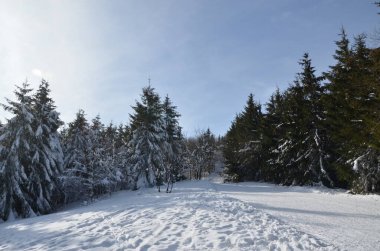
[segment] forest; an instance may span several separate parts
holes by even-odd
[[[286,185],[320,185],[350,189],[355,193],[371,193],[380,191],[380,116],[380,104],[379,100],[380,86],[380,50],[367,48],[365,35],[356,36],[352,45],[347,37],[346,32],[342,29],[333,58],[335,62],[327,72],[318,77],[309,56],[306,52],[299,62],[301,69],[293,83],[284,91],[277,90],[265,105],[265,113],[250,93],[244,110],[236,116],[225,137],[224,155],[228,180],[234,181],[261,180]]]

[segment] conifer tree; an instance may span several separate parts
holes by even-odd
[[[125,188],[124,189],[128,188],[127,178],[128,176],[128,143],[130,140],[130,130],[129,126],[125,125],[119,125],[116,134],[116,138],[114,142],[114,151],[112,163],[113,169],[112,171],[114,175],[116,182],[117,180],[115,189]]]
[[[272,165],[273,171],[280,175],[280,183],[286,185],[301,185],[304,183],[304,179],[302,171],[299,167],[297,162],[302,159],[302,155],[301,151],[303,150],[301,143],[304,138],[305,130],[306,124],[305,126],[306,119],[304,105],[304,93],[299,81],[295,81],[294,85],[290,86],[284,93],[283,98],[283,106],[284,112],[282,115],[282,121],[279,139],[273,152],[277,154],[275,161]]]
[[[285,114],[284,97],[278,88],[277,88],[274,94],[272,94],[269,101],[266,105],[266,114],[264,122],[264,139],[263,146],[265,157],[265,169],[263,179],[267,181],[271,181],[277,183],[281,183],[284,176],[284,166],[279,164],[279,160],[278,158],[280,154],[279,147],[285,136],[286,131]]]
[[[152,87],[148,86],[148,87],[143,88],[143,93],[141,97],[141,102],[136,102],[136,104],[133,108],[134,114],[130,115],[131,119],[131,139],[128,144],[129,156],[129,166],[130,166],[128,174],[131,179],[130,182],[134,190],[144,186],[149,187],[156,185],[159,191],[163,182],[164,172],[164,153],[163,146],[165,138],[165,127],[162,115],[163,109],[159,96]]]
[[[257,104],[254,100],[251,93],[248,98],[247,104],[241,116],[241,121],[240,130],[243,136],[240,146],[239,153],[241,161],[242,167],[241,167],[245,177],[244,179],[251,180],[258,180],[261,178],[262,174],[263,159],[262,152],[263,127],[262,126],[263,117],[261,111],[261,105]]]
[[[300,63],[303,69],[299,76],[298,80],[303,90],[304,98],[303,107],[304,113],[302,113],[304,121],[303,128],[304,137],[301,141],[301,157],[303,154],[303,159],[300,159],[299,166],[302,171],[305,178],[308,177],[305,181],[307,183],[312,182],[316,183],[320,182],[330,187],[335,185],[330,177],[328,158],[325,147],[326,147],[326,131],[324,127],[324,119],[325,121],[324,109],[321,100],[323,93],[323,89],[320,83],[323,77],[315,77],[315,68],[311,66],[311,61],[306,53]]]
[[[36,172],[34,175],[29,178],[33,184],[34,193],[41,194],[37,202],[42,211],[49,212],[54,209],[57,204],[60,203],[61,191],[59,191],[59,177],[63,171],[63,153],[59,136],[58,129],[63,123],[59,118],[59,113],[55,111],[56,107],[50,96],[50,91],[48,82],[43,79],[36,93],[33,98],[33,107],[32,107],[35,119],[33,124],[33,128],[35,132],[35,136],[33,140],[34,147],[32,154],[33,154],[32,165]]]
[[[250,94],[246,105],[243,112],[237,116],[226,136],[226,143],[224,151],[226,159],[226,168],[225,173],[231,176],[233,180],[257,180],[261,178],[262,174],[262,166],[264,161],[262,148],[263,144],[263,116],[261,112],[261,106],[254,101],[252,93]]]
[[[365,35],[360,35],[355,38],[353,49],[353,56],[352,81],[354,92],[353,98],[350,99],[349,104],[355,112],[351,116],[351,121],[353,133],[349,139],[349,142],[352,147],[347,156],[354,157],[349,160],[355,173],[353,188],[355,192],[367,193],[370,192],[380,192],[380,148],[379,137],[374,133],[379,126],[379,117],[378,113],[380,106],[379,96],[380,90],[379,79],[379,75],[374,68],[376,63],[376,58],[371,57],[371,50],[365,45]]]
[[[180,125],[179,124],[178,118],[180,115],[176,110],[176,106],[174,106],[168,96],[166,96],[163,105],[163,118],[165,129],[165,139],[164,143],[165,151],[165,179],[164,179],[167,184],[167,188],[166,192],[171,192],[172,185],[178,177],[181,172],[182,167],[183,163],[183,138]]]
[[[354,44],[350,49],[348,39],[343,31],[341,40],[337,42],[338,48],[334,57],[336,60],[336,64],[330,67],[330,71],[325,74],[328,80],[327,86],[329,91],[326,96],[327,116],[327,125],[329,125],[330,144],[331,154],[334,158],[334,168],[336,169],[339,186],[347,188],[353,187],[356,192],[370,192],[379,190],[379,146],[379,138],[377,133],[379,117],[378,113],[379,107],[379,92],[378,71],[376,71],[376,58],[371,58],[371,50],[366,47],[364,34],[356,37]],[[372,55],[376,55],[376,50],[373,50]]]
[[[94,198],[93,183],[93,179],[91,172],[91,131],[83,110],[79,110],[74,121],[70,123],[67,131],[67,135],[65,135],[64,147],[65,159],[65,169],[63,179],[63,184],[65,192],[65,201],[68,202],[75,201],[79,199]]]
[[[354,93],[352,89],[351,76],[351,70],[353,67],[353,55],[347,35],[343,28],[340,35],[340,40],[336,42],[337,48],[333,57],[336,61],[335,65],[330,66],[330,71],[324,74],[328,81],[326,84],[327,93],[324,97],[324,104],[326,108],[326,126],[328,133],[328,150],[331,156],[332,165],[336,173],[336,184],[341,187],[349,188],[352,179],[353,173],[346,161],[350,158],[346,155],[351,147],[348,141],[352,134],[351,125],[351,115],[355,112],[350,108],[349,99],[353,97]]]
[[[10,218],[25,217],[35,216],[38,212],[34,200],[34,194],[29,194],[29,177],[32,171],[29,166],[32,161],[31,154],[31,143],[34,133],[32,125],[34,118],[31,108],[32,106],[32,98],[30,94],[32,90],[26,82],[20,87],[17,86],[15,93],[17,101],[12,101],[7,99],[8,105],[3,104],[3,108],[7,111],[11,112],[14,116],[13,118],[8,120],[6,126],[1,131],[0,141],[1,149],[0,157],[1,161],[0,174],[0,215],[3,220]]]
[[[98,114],[92,121],[90,128],[90,144],[89,159],[90,161],[87,167],[87,171],[90,178],[89,183],[91,197],[106,193],[111,193],[112,189],[112,174],[111,170],[112,166],[112,155],[107,154],[106,149],[106,144],[104,132],[104,126],[100,119]]]
[[[0,213],[3,220],[7,220],[10,217],[28,217],[48,213],[55,209],[59,201],[58,180],[58,176],[62,171],[62,152],[57,132],[58,127],[61,125],[58,114],[55,110],[54,102],[49,96],[50,90],[47,82],[43,80],[34,98],[29,94],[32,90],[26,82],[15,91],[17,101],[7,100],[9,105],[3,105],[4,109],[14,114],[13,118],[9,120],[5,127],[1,128],[0,143],[0,209]]]
[[[226,176],[226,181],[238,182],[240,179],[239,174],[238,176],[240,166],[241,166],[238,154],[239,150],[239,136],[238,138],[239,133],[237,125],[239,118],[240,120],[239,115],[237,115],[231,125],[225,137],[225,142],[223,150],[223,154],[225,159],[225,167],[223,172],[227,177]]]

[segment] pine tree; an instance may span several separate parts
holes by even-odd
[[[91,199],[95,196],[93,189],[93,177],[91,173],[91,143],[91,131],[83,110],[79,110],[74,121],[70,123],[68,128],[67,133],[64,137],[65,169],[63,179],[63,184],[65,192],[65,201],[70,202],[82,199]]]
[[[128,188],[128,185],[126,177],[128,177],[128,143],[130,140],[130,130],[129,126],[125,125],[120,125],[116,133],[116,138],[114,144],[114,151],[112,163],[113,168],[113,172],[116,183],[115,189]]]
[[[355,96],[350,100],[350,106],[357,112],[351,116],[352,127],[355,132],[351,137],[349,142],[353,146],[349,154],[353,156],[354,161],[350,161],[355,173],[353,185],[353,191],[362,193],[375,192],[380,192],[380,138],[376,136],[376,126],[379,130],[379,117],[378,113],[380,106],[379,93],[380,95],[379,74],[375,68],[376,62],[376,58],[371,57],[371,50],[366,47],[364,35],[355,36],[355,42],[353,48],[353,66],[352,70],[353,80],[353,88],[355,92]]]
[[[172,184],[176,181],[182,171],[183,159],[183,138],[180,125],[179,124],[178,118],[180,115],[176,110],[176,106],[174,106],[168,96],[166,96],[163,105],[163,118],[165,129],[165,138],[164,142],[165,154],[165,172],[165,182],[167,183],[167,187],[166,192],[171,192],[172,188]]]
[[[240,120],[239,115],[237,115],[231,125],[225,137],[225,142],[223,150],[223,152],[225,160],[225,166],[224,171],[223,171],[226,176],[225,181],[239,182],[240,178],[238,174],[239,172],[239,168],[241,165],[239,159],[238,153],[239,151],[239,136],[238,138],[239,133],[237,125],[239,118]]]
[[[353,176],[353,172],[347,162],[350,157],[346,155],[351,147],[351,146],[348,140],[353,132],[351,126],[351,116],[356,112],[350,108],[349,99],[354,95],[354,91],[351,88],[351,70],[353,67],[353,55],[346,32],[343,28],[340,35],[341,36],[340,40],[336,42],[337,48],[333,57],[336,61],[335,65],[331,66],[329,72],[325,73],[325,76],[328,81],[326,84],[327,93],[324,97],[324,104],[326,108],[326,126],[328,133],[328,150],[331,156],[332,167],[336,170],[336,184],[341,187],[349,188]]]
[[[254,101],[252,93],[250,94],[246,105],[243,112],[237,116],[226,136],[226,143],[224,151],[226,159],[226,168],[225,172],[230,176],[232,180],[259,180],[262,175],[262,171],[263,161],[264,161],[262,148],[263,144],[263,116],[261,112],[261,106]]]
[[[262,124],[263,117],[261,111],[261,105],[257,104],[254,100],[251,93],[248,98],[247,104],[243,112],[241,117],[241,121],[240,130],[243,137],[240,146],[239,153],[242,165],[242,170],[244,174],[244,179],[249,180],[258,180],[261,178],[262,174],[263,159],[262,152],[262,141],[263,137]]]
[[[38,214],[34,205],[34,198],[29,193],[29,178],[30,172],[29,165],[32,161],[30,152],[31,142],[34,133],[32,126],[34,118],[33,114],[31,110],[32,104],[32,98],[30,94],[31,90],[28,83],[24,83],[21,88],[17,86],[15,93],[18,101],[12,101],[7,99],[8,105],[3,104],[4,109],[14,114],[13,118],[7,121],[6,127],[2,128],[0,139],[1,150],[0,185],[0,215],[3,220],[16,217],[29,217]]]
[[[284,93],[282,103],[284,111],[281,115],[282,119],[279,132],[280,133],[277,145],[272,152],[276,154],[275,160],[271,166],[273,170],[279,177],[279,183],[286,185],[301,185],[304,183],[304,179],[302,171],[299,167],[297,162],[302,158],[301,150],[303,150],[301,143],[304,139],[305,129],[305,124],[304,94],[299,81],[295,81],[294,85],[290,86]]]
[[[264,121],[264,139],[263,146],[265,157],[265,169],[263,179],[267,181],[271,181],[277,183],[281,183],[285,175],[284,170],[284,166],[280,164],[278,159],[280,151],[279,147],[284,140],[282,139],[285,137],[286,131],[285,114],[284,97],[278,88],[277,88],[274,94],[272,94],[269,101],[266,105],[266,113]]]
[[[9,105],[3,105],[4,109],[14,114],[13,118],[9,120],[5,127],[1,128],[0,145],[0,185],[0,215],[3,220],[14,217],[28,217],[48,213],[55,209],[59,200],[58,183],[58,176],[62,170],[62,153],[57,132],[58,128],[61,124],[53,102],[49,95],[49,90],[47,82],[43,80],[34,98],[29,94],[32,90],[26,82],[15,91],[16,96],[18,101],[12,101],[7,99]]]
[[[328,81],[327,86],[329,91],[326,97],[327,111],[327,123],[330,127],[328,132],[330,136],[330,147],[334,161],[334,168],[336,169],[339,186],[347,188],[351,187],[357,192],[365,192],[379,191],[379,148],[378,125],[379,117],[378,113],[379,107],[379,92],[378,71],[376,71],[376,58],[371,58],[371,50],[366,47],[364,34],[356,37],[352,48],[349,47],[349,42],[343,31],[341,40],[337,42],[338,48],[334,57],[337,61],[335,65],[330,67],[330,71],[326,75]],[[376,49],[372,55],[376,55]]]
[[[54,101],[49,97],[50,92],[49,85],[46,80],[43,79],[33,99],[33,112],[35,116],[33,127],[35,134],[33,141],[34,148],[32,154],[33,154],[32,165],[36,172],[30,179],[32,180],[33,184],[34,193],[40,194],[37,203],[41,211],[49,212],[53,210],[58,203],[60,203],[61,197],[61,191],[59,191],[59,177],[63,171],[63,153],[59,136],[58,129],[63,123],[59,118],[59,113],[55,111],[56,107]]]
[[[104,126],[98,114],[92,121],[90,128],[90,145],[89,158],[90,162],[87,167],[87,172],[91,178],[89,184],[92,196],[97,196],[101,194],[107,193],[111,193],[113,184],[112,177],[113,176],[111,171],[112,165],[112,155],[107,154],[106,150],[107,150],[106,138],[104,134]]]
[[[304,99],[303,105],[304,113],[304,138],[302,139],[301,152],[304,152],[300,156],[304,156],[299,163],[304,176],[308,176],[307,184],[309,182],[317,183],[321,182],[325,185],[330,186],[334,186],[333,180],[330,177],[330,173],[328,159],[328,155],[325,150],[327,137],[324,125],[325,116],[324,113],[324,108],[321,99],[323,93],[323,89],[320,83],[323,78],[315,76],[315,69],[311,65],[311,61],[306,53],[300,63],[303,69],[302,73],[299,74],[299,78],[298,80],[303,89]]]
[[[102,186],[110,192],[116,189],[121,186],[121,182],[123,178],[117,164],[117,156],[118,152],[117,145],[118,135],[117,129],[112,122],[106,127],[102,126],[102,127],[98,129],[97,138],[95,141],[96,143],[96,149],[101,152],[100,157],[101,161],[101,165],[99,165],[100,170],[99,171],[103,172],[102,182]]]
[[[148,87],[143,88],[143,93],[141,97],[141,102],[136,102],[136,106],[132,107],[135,113],[131,115],[131,139],[128,144],[129,152],[129,163],[130,169],[128,173],[131,179],[130,181],[133,189],[137,189],[143,186],[150,187],[156,185],[159,191],[163,182],[164,172],[164,153],[163,146],[165,138],[165,127],[162,115],[163,109],[159,96],[152,87],[148,86]]]

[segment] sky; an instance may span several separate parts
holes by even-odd
[[[84,109],[89,120],[99,114],[104,123],[128,123],[132,107],[151,78],[151,84],[162,97],[169,95],[181,115],[180,123],[186,136],[191,136],[209,127],[217,136],[225,134],[236,114],[243,110],[249,93],[253,93],[256,101],[264,105],[277,87],[284,91],[301,69],[297,62],[305,52],[309,53],[317,72],[326,71],[334,62],[332,56],[336,47],[334,41],[338,40],[341,27],[345,28],[350,38],[364,32],[370,37],[380,25],[379,9],[373,5],[374,0],[320,0],[316,1],[294,0],[116,0],[7,0],[0,0],[0,103],[6,103],[5,97],[14,100],[15,85],[20,85],[27,80],[36,89],[43,78],[49,81],[55,103],[63,121],[72,122],[78,109]],[[0,108],[0,122],[12,116]],[[368,38],[369,45],[377,45]]]

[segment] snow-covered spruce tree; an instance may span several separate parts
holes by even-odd
[[[88,199],[92,200],[96,197],[102,194],[110,193],[116,190],[120,189],[123,176],[116,163],[115,158],[114,140],[116,132],[116,128],[112,124],[106,128],[102,123],[99,116],[93,119],[91,125],[89,125],[82,110],[77,113],[75,121],[69,124],[69,128],[62,131],[65,153],[65,174],[63,178],[64,189],[66,194],[66,202],[74,201],[80,199]]]
[[[0,215],[3,220],[14,217],[27,217],[49,213],[54,209],[59,199],[59,194],[57,184],[57,178],[62,170],[62,153],[58,139],[57,130],[61,123],[55,110],[55,106],[49,95],[50,90],[46,81],[42,81],[39,89],[33,98],[30,94],[31,90],[26,82],[15,91],[17,101],[7,100],[9,105],[3,105],[4,109],[14,114],[14,117],[1,129],[0,142]]]
[[[254,101],[252,93],[250,94],[246,105],[243,112],[237,116],[226,136],[226,143],[224,147],[224,151],[226,162],[224,173],[228,175],[227,179],[235,181],[250,180],[256,180],[260,179],[262,175],[263,161],[262,146],[263,142],[263,128],[262,124],[263,118],[261,111],[261,106]]]
[[[95,196],[106,193],[111,193],[112,188],[112,174],[111,170],[112,160],[112,155],[106,154],[106,148],[104,130],[104,126],[101,122],[99,114],[92,121],[90,128],[90,140],[89,163],[87,169],[90,178],[89,182],[91,193],[94,197]]]
[[[123,176],[118,166],[116,161],[117,151],[116,143],[118,136],[117,130],[112,123],[106,128],[104,126],[100,121],[100,117],[98,115],[92,122],[91,130],[92,136],[92,147],[93,161],[91,165],[93,170],[95,189],[95,194],[110,193],[116,190],[121,187],[121,183],[123,179]]]
[[[278,145],[279,147],[285,133],[286,126],[284,118],[285,111],[284,106],[284,96],[278,88],[272,96],[269,101],[266,105],[266,113],[264,121],[264,138],[263,149],[264,149],[266,164],[265,162],[266,170],[263,179],[266,181],[270,181],[276,183],[281,183],[284,176],[284,166],[278,163],[279,151]]]
[[[91,199],[94,197],[93,184],[93,178],[90,171],[92,146],[91,137],[91,131],[83,110],[79,110],[74,121],[70,123],[65,135],[63,135],[63,142],[65,158],[65,168],[62,182],[64,190],[66,203],[82,199]]]
[[[337,174],[336,183],[339,187],[350,188],[354,173],[347,161],[354,157],[349,154],[353,146],[349,139],[357,132],[352,125],[351,119],[358,120],[358,111],[353,110],[348,101],[355,96],[355,91],[353,90],[352,75],[351,69],[354,67],[353,62],[353,52],[350,47],[350,42],[344,29],[341,29],[340,40],[336,41],[337,48],[333,56],[336,62],[325,75],[327,81],[326,85],[327,93],[324,97],[324,104],[326,108],[326,122],[329,138],[329,150],[332,160],[332,165]]]
[[[141,97],[141,102],[137,101],[135,106],[133,106],[134,114],[130,114],[131,122],[131,139],[128,144],[129,158],[129,169],[128,173],[132,189],[137,189],[141,187],[151,187],[156,185],[159,191],[163,182],[164,174],[164,165],[165,153],[164,149],[165,133],[165,127],[162,114],[163,114],[163,107],[160,101],[160,97],[151,86],[143,88],[143,93]]]
[[[380,86],[379,81],[380,71],[379,62],[380,54],[379,49],[370,49],[366,46],[364,34],[357,36],[352,47],[349,46],[349,41],[345,32],[342,29],[341,39],[336,42],[338,48],[337,49],[334,56],[336,64],[330,67],[330,71],[326,73],[328,93],[325,98],[325,102],[327,107],[327,115],[328,133],[330,136],[330,151],[334,161],[334,168],[337,174],[337,182],[339,186],[346,188],[352,188],[354,192],[362,193],[375,192],[380,192],[380,169],[379,165],[380,147],[380,119],[379,115],[380,103]]]
[[[116,182],[114,190],[127,189],[128,185],[126,177],[128,177],[128,143],[130,139],[130,130],[128,126],[120,125],[117,130],[115,137],[112,143],[113,147],[112,160],[112,172]],[[106,141],[108,145],[111,143],[108,137],[106,137]]]
[[[306,183],[312,182],[316,183],[321,182],[325,185],[330,187],[334,186],[333,180],[330,178],[331,172],[328,160],[328,154],[326,151],[326,145],[327,137],[324,125],[325,116],[324,109],[321,99],[323,93],[323,89],[320,83],[320,81],[324,78],[315,76],[315,70],[311,64],[311,60],[308,54],[306,53],[300,63],[303,71],[299,75],[299,81],[303,89],[304,99],[304,105],[303,109],[305,110],[304,125],[304,138],[302,141],[303,155],[303,159],[300,159],[299,166],[303,171],[303,176],[309,176],[309,180],[305,180]]]
[[[171,192],[173,183],[177,180],[182,172],[183,162],[183,138],[181,128],[178,121],[179,114],[176,110],[176,106],[172,105],[172,102],[167,95],[163,104],[163,117],[165,129],[165,135],[164,146],[165,154],[164,161],[165,175],[164,180],[167,184],[166,192]]]
[[[32,153],[33,154],[32,165],[36,172],[30,178],[33,185],[34,193],[40,194],[36,204],[41,208],[40,211],[51,211],[57,204],[61,202],[61,197],[62,193],[59,189],[59,177],[63,170],[63,153],[59,136],[58,129],[63,123],[59,118],[59,113],[55,110],[56,108],[54,102],[49,95],[50,93],[49,85],[46,80],[42,80],[40,85],[34,97],[33,107],[33,111],[35,118],[33,125],[34,132],[33,144],[35,147]]]
[[[285,133],[279,142],[277,164],[280,168],[283,175],[282,183],[288,185],[301,185],[312,184],[321,182],[325,185],[330,186],[334,185],[330,175],[327,156],[328,156],[325,150],[326,140],[325,130],[323,126],[324,116],[324,112],[321,102],[321,98],[323,91],[320,84],[321,78],[314,76],[315,71],[307,54],[306,53],[300,63],[302,67],[302,72],[298,74],[297,78],[293,85],[285,92],[284,101],[284,105],[286,110],[284,119],[285,125]]]
[[[240,172],[240,165],[241,167],[240,159],[238,155],[239,149],[239,132],[237,123],[240,119],[240,114],[235,117],[235,118],[227,132],[224,141],[223,153],[225,161],[224,162],[224,170],[223,172],[225,176],[225,181],[239,182],[240,178],[238,173]]]

